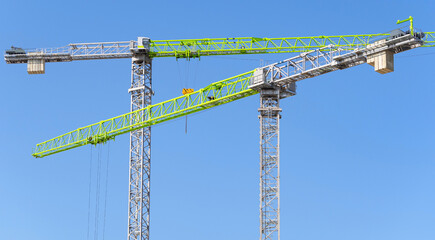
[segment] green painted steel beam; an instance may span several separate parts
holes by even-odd
[[[408,22],[410,22],[410,31],[412,36],[414,33],[413,21],[413,17],[411,16],[409,16],[409,18],[402,20],[398,20],[396,24],[400,24],[406,22],[410,21]]]
[[[424,40],[425,44],[421,47],[435,47],[435,32],[425,32],[424,35],[425,33]]]
[[[327,46],[332,44],[337,47],[350,48],[361,48],[379,39],[387,37],[391,34],[385,33],[383,34],[342,35],[332,36],[296,37],[282,38],[257,38],[253,37],[239,38],[188,39],[180,40],[151,40],[150,56],[154,58],[159,57],[194,58],[203,56],[224,55],[258,54],[273,53],[281,53],[304,52]],[[425,32],[425,47],[435,47],[435,32]]]
[[[304,52],[330,45],[334,45],[338,47],[355,48],[361,48],[372,42],[390,35],[388,32],[384,34],[373,34],[351,35],[301,37],[275,38],[257,38],[253,37],[239,38],[216,38],[173,40],[151,40],[150,51],[150,57],[160,57],[193,58],[202,56],[221,55],[255,54],[274,53]]]
[[[116,136],[141,128],[150,126],[173,119],[234,101],[258,93],[249,88],[249,82],[254,71],[250,71],[218,82],[213,83],[206,87],[192,93],[188,94],[160,103],[148,106],[148,107],[93,124],[70,132],[36,145],[32,155],[35,157],[42,157],[68,150],[74,148],[89,144],[98,144],[112,139]]]

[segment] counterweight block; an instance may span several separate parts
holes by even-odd
[[[382,74],[389,73],[394,71],[394,53],[391,51],[387,50],[376,54],[371,55],[367,57],[367,63],[375,68],[375,71]]]
[[[27,62],[27,70],[28,74],[45,74],[45,61],[40,55],[40,58],[37,58],[38,53],[28,53],[30,56],[35,55],[36,58],[29,59]]]

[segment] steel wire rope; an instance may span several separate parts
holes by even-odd
[[[179,81],[180,85],[181,90],[183,88],[183,84],[181,74],[181,72],[178,60],[177,61],[177,67],[179,79],[178,83]]]
[[[180,82],[182,87],[180,88],[188,88],[188,81],[190,70],[190,60],[188,60],[188,61],[185,72],[184,71],[184,76],[183,78],[180,68],[178,60],[177,63],[177,67],[179,75],[179,82]],[[187,116],[186,114],[185,123],[185,132],[187,135]],[[183,86],[184,84],[184,87]]]
[[[190,60],[188,60],[187,69],[186,78],[185,82],[186,80],[186,88],[188,88],[188,83],[190,71]],[[185,119],[185,134],[187,134],[188,123],[188,119],[186,114]]]
[[[90,157],[89,172],[89,176],[88,193],[88,214],[87,225],[88,223],[87,230],[87,240],[89,240],[90,232],[90,216],[91,200],[91,196],[92,178],[92,166],[93,158],[92,149],[92,145],[90,145]]]
[[[188,60],[187,64],[187,68],[185,82],[185,87],[188,88],[189,84],[190,67],[190,60]]]
[[[95,216],[94,240],[98,240],[99,226],[99,209],[100,193],[101,173],[101,145],[98,145],[97,150],[98,154],[96,155],[98,156],[97,161],[98,162],[97,167],[97,175],[96,186],[96,190],[95,195],[96,193],[95,208]]]
[[[102,239],[104,240],[105,238],[106,217],[107,199],[108,186],[109,168],[110,150],[110,141],[108,142],[107,151],[107,157],[106,170],[105,183],[105,187],[104,204],[103,222],[103,235]]]
[[[192,87],[195,88],[196,88],[196,84],[197,74],[199,66],[199,58],[198,60],[194,66],[194,75]]]

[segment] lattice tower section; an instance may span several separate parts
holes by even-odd
[[[128,240],[149,240],[150,220],[150,186],[151,152],[151,127],[146,127],[131,132],[130,135],[129,189],[129,203],[128,226]],[[132,65],[131,86],[129,90],[131,97],[131,112],[145,107],[151,104],[151,99],[153,94],[152,87],[152,63],[150,58],[145,53],[132,57]]]
[[[280,240],[280,198],[279,153],[279,124],[281,108],[279,108],[279,90],[273,89],[261,89],[260,94],[260,108],[258,109],[260,122],[260,240]]]

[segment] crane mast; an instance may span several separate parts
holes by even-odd
[[[147,126],[130,132],[129,176],[128,228],[128,240],[148,240],[150,229],[150,199],[151,143],[151,127]],[[131,95],[131,112],[148,107],[152,102],[152,61],[147,52],[135,53],[132,59],[132,64],[131,87],[129,91]]]
[[[260,123],[260,240],[269,240],[280,239],[280,192],[279,149],[279,125],[281,108],[279,107],[280,93],[280,89],[268,88],[264,88],[260,90],[260,109],[258,107]]]
[[[69,44],[67,47],[24,50],[15,47],[6,52],[5,59],[7,63],[28,63],[28,73],[45,73],[45,62],[66,62],[80,60],[131,58],[131,84],[129,90],[131,97],[131,105],[129,113],[93,124],[67,133],[39,144],[34,149],[33,156],[42,157],[85,145],[102,143],[125,133],[130,133],[129,175],[128,240],[150,240],[150,182],[151,160],[151,126],[180,117],[224,104],[259,93],[260,97],[259,117],[260,127],[260,240],[280,240],[280,160],[279,127],[281,116],[280,99],[296,95],[296,82],[304,79],[311,78],[334,71],[356,66],[368,62],[379,74],[394,71],[394,54],[422,46],[435,47],[435,32],[416,33],[411,25],[411,32],[404,31],[375,34],[283,38],[224,38],[206,39],[160,40],[154,41],[141,37],[136,41],[110,42]],[[296,52],[302,54],[212,84],[196,91],[158,104],[152,104],[152,59],[158,57],[188,58],[217,55],[272,53],[285,53]]]

